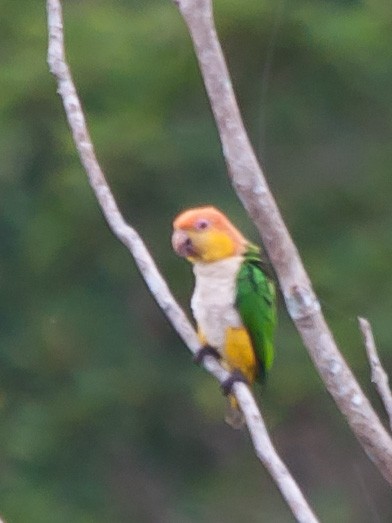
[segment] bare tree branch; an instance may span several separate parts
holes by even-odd
[[[358,317],[360,327],[363,337],[369,363],[371,370],[371,380],[375,385],[388,416],[390,427],[392,431],[392,394],[390,389],[388,376],[382,366],[378,353],[371,326],[368,320],[362,317]]]
[[[365,451],[388,482],[392,485],[392,439],[383,426],[338,349],[332,334],[324,319],[319,302],[314,292],[297,250],[289,234],[254,153],[242,121],[221,47],[217,35],[212,13],[212,0],[174,0],[180,11],[189,30],[220,135],[224,155],[232,183],[239,197],[258,229],[265,247],[279,279],[288,310],[316,367],[326,386]]]
[[[58,90],[63,102],[66,114],[79,155],[101,209],[113,233],[128,249],[134,258],[138,268],[150,291],[174,328],[193,354],[199,347],[199,342],[196,334],[186,316],[173,297],[165,281],[158,270],[151,256],[137,232],[126,223],[117,205],[97,160],[87,128],[83,112],[65,56],[61,4],[59,0],[47,0],[48,26],[49,33],[48,62],[51,71],[57,80]],[[247,423],[256,454],[271,475],[297,520],[302,523],[317,523],[317,520],[293,478],[275,450],[258,407],[248,387],[238,382],[234,387],[234,391]],[[229,375],[214,358],[206,357],[204,367],[222,383]]]

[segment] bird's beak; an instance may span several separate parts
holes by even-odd
[[[184,257],[191,257],[196,255],[195,249],[191,239],[185,231],[177,229],[178,230],[174,230],[172,237],[172,245],[174,250],[179,256]]]

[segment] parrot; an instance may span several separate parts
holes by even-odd
[[[221,386],[229,401],[229,408],[225,420],[236,429],[243,425],[244,417],[232,392],[233,384],[238,380],[252,386],[257,380],[263,383],[274,359],[274,337],[276,325],[276,294],[274,281],[267,275],[261,256],[261,249],[246,239],[242,234],[230,221],[223,212],[212,206],[204,206],[184,210],[173,220],[172,246],[176,254],[188,260],[193,266],[195,284],[191,302],[191,310],[197,325],[197,331],[201,346],[194,358],[197,363],[201,363],[207,354],[216,357],[231,375]]]

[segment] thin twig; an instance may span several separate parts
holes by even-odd
[[[126,223],[117,205],[97,160],[87,128],[82,108],[65,57],[61,3],[57,0],[47,0],[49,38],[48,61],[51,72],[55,76],[76,147],[92,188],[103,213],[114,234],[130,251],[150,291],[174,328],[193,354],[199,347],[197,336],[186,316],[171,294],[169,289],[140,237],[135,230]],[[296,518],[300,523],[317,523],[317,520],[293,478],[277,453],[268,434],[264,421],[253,397],[248,388],[243,383],[234,384],[234,392],[245,417],[257,456],[270,473]],[[214,358],[209,357],[205,359],[204,367],[222,383],[229,375]]]
[[[390,389],[388,376],[384,370],[379,357],[372,330],[371,326],[368,320],[362,317],[358,317],[359,324],[363,337],[369,363],[371,370],[371,380],[375,385],[389,419],[389,424],[392,431],[392,394]]]
[[[392,440],[359,385],[339,350],[321,311],[321,307],[299,255],[269,188],[246,132],[236,100],[230,77],[216,31],[213,15],[212,0],[175,0],[176,4],[189,30],[221,139],[223,152],[234,189],[258,229],[269,258],[277,274],[288,311],[324,383],[361,445],[387,481],[392,485]]]
[[[265,150],[266,142],[265,144],[267,122],[266,113],[268,92],[270,83],[276,45],[280,27],[286,4],[286,0],[280,0],[277,6],[268,43],[266,48],[264,64],[262,68],[261,75],[260,102],[260,126],[259,151]]]

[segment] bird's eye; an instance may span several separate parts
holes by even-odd
[[[210,224],[208,220],[204,219],[201,219],[196,222],[196,229],[199,230],[204,230],[208,228]]]

